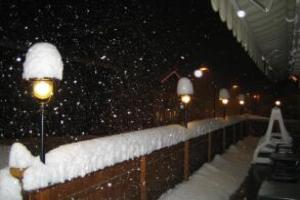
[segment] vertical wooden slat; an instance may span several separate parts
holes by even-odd
[[[185,141],[184,144],[184,176],[185,180],[187,180],[190,174],[189,159],[189,145],[190,147],[189,141]]]
[[[224,126],[222,133],[222,149],[223,147],[222,152],[223,153],[225,151],[226,147],[226,129]]]
[[[232,138],[233,138],[232,144],[235,144],[237,142],[237,138],[236,129],[237,124],[234,124],[233,127],[233,134],[232,132],[233,136]]]
[[[142,156],[140,159],[140,190],[141,200],[147,200],[147,196],[146,179],[146,156]]]
[[[212,139],[211,132],[209,132],[208,135],[208,161],[211,161],[212,159]]]

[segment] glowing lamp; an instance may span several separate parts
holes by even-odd
[[[53,94],[53,81],[49,79],[38,79],[33,81],[33,96],[38,99],[42,101],[49,99]]]
[[[245,105],[245,101],[241,100],[239,102],[240,105]]]
[[[275,100],[275,105],[277,106],[281,106],[281,101],[277,100],[276,102]]]
[[[209,69],[208,67],[202,67],[199,69],[203,72],[207,71],[208,73]]]
[[[235,84],[235,85],[232,86],[233,89],[237,89],[239,86]]]
[[[245,103],[245,95],[243,94],[239,94],[237,98],[238,98],[239,102],[240,105],[244,105]]]
[[[45,104],[47,104],[53,95],[54,91],[54,80],[62,80],[63,72],[63,65],[62,58],[58,50],[55,45],[45,42],[40,42],[31,46],[29,50],[27,51],[25,60],[23,64],[23,73],[22,75],[23,79],[31,81],[32,85],[32,96],[39,100],[40,108],[39,112],[41,117],[40,125],[40,158],[43,163],[45,163],[45,147],[44,118]]]
[[[227,99],[223,99],[221,100],[223,105],[227,105],[229,102],[229,100]]]
[[[177,85],[177,95],[180,96],[181,100],[184,104],[183,103],[184,115],[184,120],[183,122],[185,127],[187,127],[188,117],[187,105],[191,100],[191,94],[192,96],[194,92],[193,85],[190,79],[183,77],[184,78],[180,78]]]
[[[201,69],[198,69],[194,71],[194,76],[197,78],[201,78],[203,75],[203,73]]]
[[[181,101],[186,104],[188,104],[191,100],[191,96],[189,95],[185,95],[181,96]]]

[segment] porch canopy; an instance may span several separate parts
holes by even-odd
[[[211,0],[211,4],[214,11],[218,12],[222,21],[226,23],[227,27],[241,44],[244,49],[254,61],[259,69],[261,70],[272,80],[284,79],[291,75],[300,75],[300,15],[300,0]],[[237,12],[242,11],[240,14],[245,14],[245,17],[238,17]]]

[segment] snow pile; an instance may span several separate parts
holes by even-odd
[[[246,119],[255,120],[269,120],[269,117],[267,117],[251,114],[246,114],[244,115],[248,118]]]
[[[21,191],[21,186],[18,179],[15,178],[11,176],[8,168],[6,168],[1,170],[0,171],[0,199],[3,200],[22,200]]]
[[[10,147],[9,145],[0,145],[0,169],[4,168],[8,166],[8,162]]]
[[[166,147],[174,145],[192,138],[238,122],[244,119],[244,117],[232,117],[225,120],[217,118],[193,122],[189,123],[189,130],[179,125],[172,125],[132,132],[105,137],[64,145],[50,151],[46,155],[46,164],[41,163],[38,157],[33,157],[27,149],[21,143],[15,143],[12,147],[9,161],[10,167],[22,168],[27,170],[24,171],[23,186],[24,190],[35,190],[78,177],[82,177],[90,173],[121,162],[135,158],[140,156],[149,154],[154,151]],[[216,157],[215,161],[217,165],[221,164],[227,167],[227,163]],[[241,147],[237,146],[238,151],[241,152]],[[222,159],[228,160],[227,156]],[[235,149],[230,150],[234,152]]]
[[[10,152],[9,161],[9,166],[12,167],[17,168],[24,169],[28,167],[32,164],[33,160],[33,157],[31,153],[23,144],[19,143],[14,143],[11,148]]]
[[[53,184],[63,182],[79,176],[84,176],[89,173],[123,161],[129,160],[144,155],[149,154],[155,150],[174,145],[178,143],[186,140],[185,128],[178,125],[171,125],[168,126],[150,129],[100,138],[61,146],[51,151],[46,154],[46,165],[36,161],[36,159],[31,158],[32,162],[30,167],[27,168],[24,173],[23,185],[25,190],[32,190],[44,187]]]
[[[23,79],[30,80],[28,79],[45,78],[52,78],[61,80],[62,79],[63,69],[63,64],[61,56],[59,52],[55,46],[49,43],[43,42],[39,43],[37,43],[30,47],[26,55],[26,59],[23,65]]]
[[[248,118],[244,115],[240,116],[231,116],[225,119],[221,118],[214,118],[201,120],[193,121],[188,123],[188,127],[190,130],[188,136],[189,139],[197,137],[201,135],[204,135],[219,129],[223,128],[227,126],[230,126],[245,120]]]
[[[239,187],[242,183],[249,170],[252,157],[253,150],[254,150],[258,139],[251,137],[247,137],[244,141],[240,142],[235,146],[231,146],[229,150],[225,152],[222,156],[217,155],[211,163],[207,163],[202,166],[199,170],[192,175],[188,181],[178,185],[174,189],[169,191],[161,196],[160,200],[183,200],[187,199],[192,200],[200,199],[219,200],[230,199],[230,197]]]

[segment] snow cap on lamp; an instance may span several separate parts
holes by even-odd
[[[181,78],[180,78],[177,85],[177,93],[179,96],[186,95],[193,95],[194,92],[193,85],[190,79],[189,79],[185,77]]]
[[[230,97],[228,90],[226,88],[222,88],[221,90],[220,88],[219,95],[219,99],[221,100],[225,99],[229,99]]]
[[[37,43],[30,47],[26,55],[25,61],[23,64],[23,72],[22,77],[27,80],[31,79],[35,79],[48,78],[61,80],[63,75],[63,64],[61,56],[59,52],[56,47],[52,44],[44,42],[39,42],[41,43]]]
[[[238,100],[241,101],[245,101],[245,95],[243,94],[239,94],[238,96]]]

